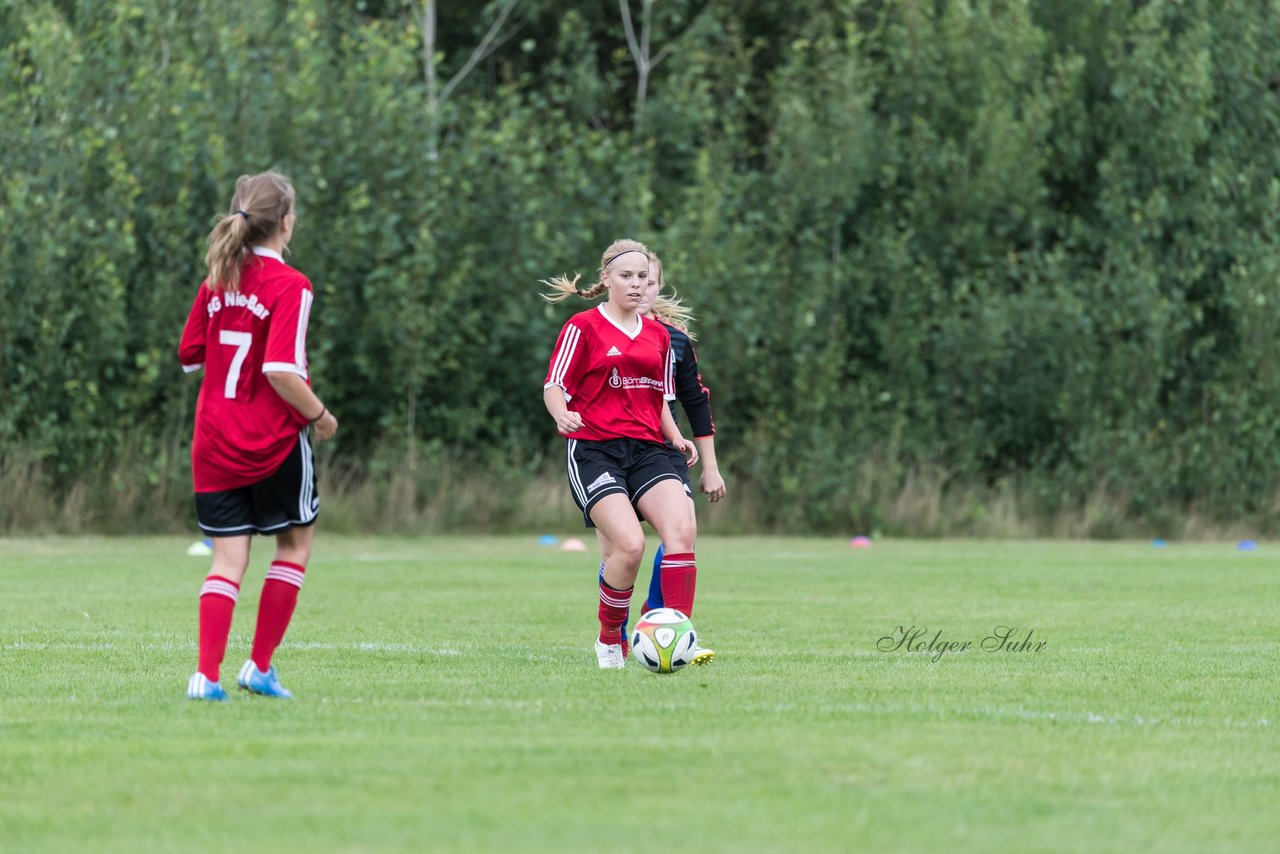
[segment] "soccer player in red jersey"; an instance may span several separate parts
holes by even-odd
[[[544,385],[544,404],[567,441],[567,467],[570,490],[587,526],[597,528],[614,545],[600,578],[599,634],[594,647],[599,667],[612,670],[625,666],[622,631],[645,544],[640,516],[650,522],[668,546],[669,607],[691,606],[696,566],[693,551],[693,526],[682,484],[667,456],[664,440],[695,463],[698,449],[680,435],[665,401],[675,396],[670,334],[658,322],[640,315],[649,270],[650,254],[643,244],[630,240],[617,240],[603,253],[599,281],[583,291],[564,277],[545,282],[555,291],[545,298],[554,303],[575,294],[589,300],[607,292],[607,301],[573,316],[560,331]]]
[[[726,485],[719,471],[714,442],[715,427],[710,406],[710,391],[703,385],[693,344],[693,334],[688,330],[693,316],[681,301],[661,294],[665,285],[663,264],[656,254],[651,254],[648,280],[639,313],[658,320],[670,334],[674,364],[675,394],[684,409],[699,452],[701,469],[698,488],[715,503],[726,495]],[[666,606],[662,583],[662,568],[666,549],[660,544],[654,559],[648,595],[644,605],[644,612]],[[696,512],[685,456],[668,444],[667,454],[672,466],[680,477],[689,498],[688,507],[696,533]],[[715,651],[699,645],[690,661],[696,665],[706,665],[714,659]],[[613,546],[598,529],[597,536],[601,552],[601,573]],[[670,401],[672,416],[676,416],[675,401]],[[690,595],[688,615],[692,616],[693,601]],[[626,650],[626,624],[624,620],[624,654]]]
[[[282,260],[296,223],[295,189],[283,175],[271,172],[239,178],[229,211],[211,230],[206,257],[207,277],[200,286],[182,334],[178,355],[185,372],[205,369],[195,413],[192,466],[197,522],[213,544],[212,566],[200,593],[198,670],[189,680],[187,696],[195,700],[226,700],[218,678],[241,582],[248,566],[251,536],[258,533],[276,536],[276,554],[264,581],[251,655],[238,673],[237,684],[253,693],[286,699],[292,696],[280,683],[271,659],[290,622],[308,563],[319,504],[308,425],[320,440],[331,438],[339,428],[336,418],[311,390],[306,353],[307,327],[314,294],[308,279]]]

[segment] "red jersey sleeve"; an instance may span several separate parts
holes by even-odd
[[[578,392],[582,378],[589,365],[589,360],[586,355],[587,345],[581,329],[571,321],[563,327],[554,349],[544,387],[557,385],[565,391],[566,399],[570,399]]]
[[[184,327],[179,346],[179,359],[185,373],[190,373],[203,369],[206,357],[206,332],[208,316],[207,308],[210,292],[208,288],[202,283],[197,294]]]
[[[298,276],[298,286],[286,289],[272,307],[265,354],[262,369],[263,373],[280,372],[293,373],[307,380],[306,336],[313,296],[310,284],[304,277]]]

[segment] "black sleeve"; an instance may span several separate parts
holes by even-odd
[[[715,430],[710,403],[710,392],[703,384],[699,372],[696,355],[692,343],[684,332],[673,327],[669,327],[675,360],[675,378],[676,397],[681,403],[688,417],[691,431],[694,438],[714,435]]]

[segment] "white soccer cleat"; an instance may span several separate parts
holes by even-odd
[[[709,664],[714,660],[715,654],[713,650],[698,646],[693,650],[689,663],[696,666],[703,666]]]
[[[595,643],[595,650],[599,669],[621,669],[625,667],[625,658],[621,644],[603,644],[598,639]]]

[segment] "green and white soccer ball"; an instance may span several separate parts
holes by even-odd
[[[663,674],[676,672],[689,665],[698,646],[696,632],[690,619],[680,611],[668,608],[661,608],[644,613],[633,629],[631,640],[631,654],[650,671]]]

